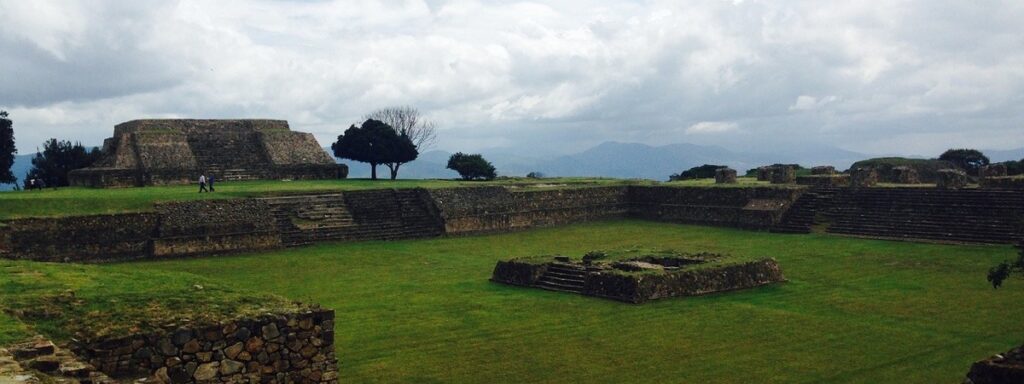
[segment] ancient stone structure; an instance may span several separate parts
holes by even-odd
[[[797,176],[795,182],[799,185],[805,185],[822,188],[842,187],[849,186],[850,182],[850,176],[843,174],[817,174],[819,175]]]
[[[104,141],[102,158],[90,168],[72,171],[69,175],[71,185],[95,187],[115,187],[194,183],[200,174],[212,175],[219,181],[266,179],[330,179],[347,176],[347,167],[336,165],[332,158],[322,149],[311,134],[291,131],[286,120],[210,120],[168,119],[164,120],[135,120],[116,125],[113,137]]]
[[[911,167],[903,166],[897,166],[892,168],[891,172],[892,178],[892,182],[900,184],[919,184],[920,181],[917,170]]]
[[[795,170],[793,166],[785,165],[772,166],[771,177],[770,183],[775,184],[790,184],[795,182]]]
[[[878,181],[878,173],[874,168],[866,167],[859,167],[850,171],[851,177],[850,185],[854,187],[871,187],[876,185]]]
[[[773,283],[785,281],[780,267],[773,258],[743,263],[725,264],[715,267],[687,268],[687,265],[704,263],[699,259],[659,258],[649,257],[610,263],[590,262],[574,262],[563,256],[544,261],[515,259],[498,262],[493,271],[491,281],[520,286],[533,287],[600,297],[637,304],[663,298],[693,296],[725,291],[750,288]],[[641,275],[623,272],[647,271]]]
[[[952,169],[944,169],[938,171],[937,187],[941,189],[959,189],[965,187],[967,184],[967,175],[963,171]]]
[[[80,357],[109,376],[152,376],[158,383],[207,383],[212,382],[235,383],[337,383],[337,361],[334,350],[334,312],[330,310],[308,310],[297,313],[269,314],[257,318],[228,320],[215,324],[193,324],[151,332],[89,340],[80,340],[71,346]]]
[[[977,384],[993,384],[1016,383],[1024,382],[1024,348],[1018,347],[1004,353],[998,354],[981,361],[976,362],[972,365],[964,383]]]
[[[1024,176],[1017,176],[991,177],[983,177],[979,182],[981,187],[989,189],[1001,189],[1024,190]]]
[[[0,383],[8,384],[67,383],[112,384],[130,380],[114,380],[91,364],[83,361],[73,353],[56,345],[40,335],[35,338],[13,344],[6,348],[0,348]]]
[[[833,175],[837,172],[833,166],[816,166],[811,168],[811,175]]]
[[[715,180],[716,184],[735,184],[737,181],[737,174],[736,170],[729,168],[720,168],[715,170]]]
[[[772,179],[773,168],[770,166],[762,166],[757,168],[757,181],[771,181]]]
[[[1008,172],[1006,165],[1001,163],[997,163],[995,164],[985,165],[980,168],[980,174],[981,178],[999,177],[1003,177],[1007,176]]]

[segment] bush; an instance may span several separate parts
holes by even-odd
[[[534,171],[535,172],[531,172],[526,175],[527,178],[538,179],[546,178],[544,174],[540,172]]]
[[[464,154],[460,152],[451,156],[448,161],[447,168],[454,170],[459,173],[463,180],[473,180],[477,179],[492,180],[496,178],[495,168],[491,163],[487,161],[479,154]]]
[[[706,178],[715,178],[715,171],[720,168],[727,168],[727,166],[721,165],[715,165],[705,164],[701,166],[691,168],[678,174],[673,174],[669,176],[669,181]]]

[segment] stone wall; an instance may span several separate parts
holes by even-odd
[[[850,186],[850,175],[842,174],[814,174],[816,175],[802,176],[796,176],[796,183],[799,185],[804,185],[821,188],[842,187]]]
[[[765,230],[780,219],[782,214],[803,191],[804,189],[763,187],[739,188],[667,187],[646,187],[636,186],[630,188],[631,216],[646,219],[684,223],[713,225]]]
[[[1024,190],[1024,176],[1005,176],[1003,177],[986,177],[981,179],[980,182],[981,187],[991,189],[1003,189]]]
[[[157,257],[172,257],[223,253],[243,250],[247,251],[277,248],[281,246],[281,239],[274,222],[274,218],[266,204],[261,201],[253,199],[236,199],[232,200],[207,200],[165,203],[157,206],[160,223],[154,242],[152,256]]]
[[[152,252],[152,239],[156,234],[159,223],[159,215],[150,213],[124,214],[22,219],[7,221],[0,228],[0,253],[4,258],[25,259],[56,262],[90,262],[129,259],[143,257]]]
[[[785,281],[780,267],[774,259],[764,259],[745,263],[714,268],[690,270],[660,274],[633,274],[603,273],[588,275],[584,285],[582,294],[635,303],[640,303],[663,298],[693,296],[726,291],[751,288],[772,283]]]
[[[299,313],[269,314],[258,318],[226,321],[216,324],[196,324],[153,332],[94,340],[83,340],[71,345],[77,355],[105,373],[114,377],[148,375],[164,383],[247,382],[272,383],[337,383],[337,361],[334,349],[334,312],[330,310],[311,310]]]
[[[561,225],[585,221],[626,217],[629,211],[628,187],[593,187],[570,189],[542,190],[514,192],[502,187],[485,187],[481,188],[458,188],[430,190],[430,194],[439,210],[447,234],[462,234],[506,231],[524,229],[540,226]]]
[[[513,259],[509,260],[498,261],[492,273],[491,281],[513,285],[529,287],[535,285],[547,269],[548,263],[532,263],[519,260]]]
[[[116,125],[114,136],[104,142],[104,155],[93,167],[72,171],[68,178],[73,186],[116,187],[194,183],[200,174],[213,175],[219,180],[292,179],[315,179],[336,178],[348,174],[319,145],[311,134],[290,131],[287,122],[282,120],[136,120]]]

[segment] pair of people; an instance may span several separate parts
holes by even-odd
[[[31,178],[29,181],[29,190],[38,189],[36,190],[41,190],[45,187],[45,183],[42,178],[36,179],[38,178]]]
[[[215,192],[214,185],[215,180],[213,175],[207,176],[201,174],[198,180],[199,184],[199,193],[206,192]]]

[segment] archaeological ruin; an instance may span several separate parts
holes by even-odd
[[[312,134],[292,131],[285,120],[205,120],[183,119],[149,119],[125,122],[115,126],[113,137],[105,139],[102,150],[104,156],[91,167],[72,171],[69,175],[70,185],[92,187],[121,187],[193,183],[200,175],[214,176],[219,181],[271,179],[325,179],[344,178],[347,174],[347,167],[336,164],[330,155],[320,147]]]

